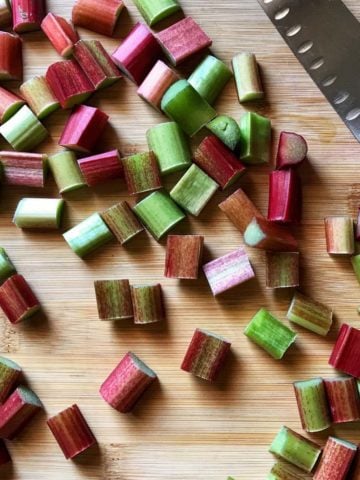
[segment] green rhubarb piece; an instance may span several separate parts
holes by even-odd
[[[232,63],[238,95],[240,103],[262,99],[264,95],[257,62],[254,54],[245,52],[237,55],[233,58]]]
[[[173,188],[170,193],[171,198],[185,210],[194,216],[198,216],[215,193],[219,186],[216,182],[198,167],[197,165],[193,164],[181,178]]]
[[[290,321],[299,325],[313,332],[323,336],[327,335],[331,327],[333,319],[333,313],[332,309],[323,304],[313,300],[298,292],[295,293],[286,316]]]
[[[98,213],[95,213],[79,224],[66,232],[63,236],[65,240],[73,251],[80,257],[82,258],[108,242],[113,238],[113,235]]]
[[[162,99],[161,104],[161,108],[166,115],[172,120],[178,123],[183,130],[190,136],[194,135],[210,122],[216,116],[216,112],[186,80],[179,80],[168,89]]]
[[[60,226],[64,204],[64,200],[60,199],[36,198],[23,198],[18,204],[14,215],[13,222],[18,228],[58,229]]]
[[[322,378],[315,378],[308,380],[295,382],[293,384],[302,426],[304,430],[311,433],[325,430],[331,426],[331,420],[324,382]]]
[[[222,61],[211,55],[209,55],[201,62],[188,79],[188,81],[201,96],[211,105],[213,104],[232,76],[232,72]]]
[[[126,182],[130,195],[135,195],[160,189],[162,187],[160,178],[160,174],[157,160],[153,152],[145,152],[143,153],[139,153],[122,159],[122,163]]]
[[[239,125],[234,119],[226,115],[222,115],[217,117],[208,124],[207,128],[215,135],[229,148],[234,151],[240,145],[241,139],[241,133]]]
[[[295,342],[297,334],[278,320],[264,308],[261,308],[252,319],[246,328],[244,334],[251,340],[270,354],[275,359],[281,359],[291,345]]]
[[[60,104],[51,89],[44,76],[36,76],[21,85],[20,92],[35,114],[39,119],[43,119],[60,108]]]
[[[4,282],[5,280],[14,274],[16,274],[16,269],[15,267],[8,256],[4,248],[0,247],[0,283]]]
[[[59,189],[60,194],[72,191],[85,186],[86,184],[79,168],[75,154],[70,151],[64,151],[49,157],[48,162],[49,167],[54,177],[56,183]]]
[[[18,381],[21,375],[21,367],[10,359],[0,356],[0,405],[6,400],[14,387]]]
[[[25,104],[14,116],[0,127],[0,133],[13,148],[17,151],[30,151],[40,144],[48,135],[48,132],[31,110]]]
[[[356,276],[360,284],[360,254],[359,254],[357,255],[356,255],[351,258],[351,262]]]
[[[187,138],[176,122],[165,122],[150,128],[147,132],[147,138],[149,149],[154,152],[154,153],[157,158],[161,174],[164,175],[178,171],[190,166],[191,162],[191,153]]]
[[[295,467],[287,463],[283,462],[277,462],[273,467],[266,480],[311,480],[313,477],[301,471]]]
[[[321,453],[321,448],[314,443],[298,434],[285,426],[283,426],[275,438],[270,447],[269,451],[279,457],[307,472],[311,472],[318,460]]]
[[[163,192],[154,192],[145,198],[133,207],[134,211],[145,226],[154,237],[157,241],[166,234],[180,222],[185,219],[186,216],[169,196]]]
[[[270,159],[271,147],[271,123],[269,119],[253,112],[248,112],[240,119],[240,129],[242,138],[241,151],[240,157],[243,162],[249,164],[257,164],[268,163]]]
[[[181,10],[181,6],[178,4],[177,0],[134,0],[135,5],[148,25],[152,26],[164,19]]]

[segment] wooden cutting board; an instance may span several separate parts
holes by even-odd
[[[277,362],[246,339],[243,328],[260,307],[264,307],[283,320],[292,295],[291,291],[274,292],[265,288],[263,253],[249,250],[256,273],[256,279],[214,300],[205,279],[181,283],[163,278],[165,243],[158,244],[148,235],[140,236],[125,249],[114,242],[83,262],[70,250],[59,232],[49,233],[18,230],[10,221],[18,201],[25,196],[58,196],[57,188],[50,182],[44,191],[2,187],[0,195],[0,244],[5,247],[18,269],[29,281],[44,306],[44,314],[13,328],[0,316],[0,352],[23,365],[27,380],[43,401],[47,412],[38,416],[16,441],[9,445],[14,462],[12,472],[1,471],[0,478],[22,480],[69,480],[92,479],[115,480],[225,480],[229,474],[239,480],[264,479],[274,460],[266,449],[282,424],[301,431],[291,383],[296,380],[335,373],[327,364],[339,325],[345,321],[358,327],[359,288],[347,258],[331,259],[325,249],[323,217],[330,214],[354,214],[360,202],[359,146],[292,55],[255,0],[181,0],[186,14],[194,17],[214,40],[213,52],[229,63],[233,55],[243,50],[254,51],[258,56],[266,89],[266,103],[257,110],[273,119],[275,141],[282,129],[302,133],[309,141],[309,162],[300,169],[304,185],[304,222],[297,232],[302,252],[302,291],[335,308],[335,324],[328,338],[324,339],[300,329],[298,341],[283,361]],[[166,324],[150,327],[137,327],[98,320],[93,288],[94,279],[129,278],[131,282],[162,282],[168,317]],[[146,149],[145,133],[148,128],[165,120],[137,97],[134,85],[124,79],[115,86],[95,95],[90,102],[110,114],[111,124],[99,146],[100,150],[117,147],[125,154]],[[150,390],[132,415],[121,415],[109,407],[98,395],[99,385],[128,350],[134,351],[159,374],[160,384]],[[206,328],[229,339],[234,344],[225,374],[213,386],[198,380],[179,369],[186,348],[196,327]],[[101,448],[76,462],[66,461],[46,425],[45,419],[74,403],[79,405],[98,439]],[[240,235],[216,206],[226,195],[218,193],[198,220],[191,219],[178,228],[176,232],[204,234],[206,243],[205,260],[215,258],[234,249],[243,243]],[[102,210],[127,197],[124,183],[118,182],[91,190],[83,190],[67,196],[63,231],[75,225],[93,212]],[[25,35],[25,79],[44,73],[49,64],[59,59],[43,35],[39,32]],[[240,184],[266,214],[269,166],[250,169]],[[128,10],[121,16],[116,39],[102,38],[88,31],[81,31],[83,38],[101,38],[111,52],[139,17],[131,1],[127,0]],[[45,121],[53,139],[41,145],[40,151],[50,153],[58,151],[57,142],[68,112],[57,112]],[[245,109],[238,102],[232,81],[216,106],[218,111],[239,118]],[[49,10],[70,18],[72,0],[49,0]],[[335,428],[334,434],[359,443],[358,425]],[[360,19],[360,6],[356,0],[348,0],[347,4]],[[312,437],[324,444],[326,433]]]

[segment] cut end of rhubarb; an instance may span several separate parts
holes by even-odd
[[[295,133],[289,132],[281,132],[280,136],[278,149],[276,163],[276,169],[284,169],[293,167],[303,162],[308,152],[308,148],[305,138]]]

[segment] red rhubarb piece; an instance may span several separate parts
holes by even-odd
[[[179,76],[169,67],[162,61],[159,59],[150,72],[137,90],[137,94],[152,106],[158,110],[160,110],[161,101],[165,93],[172,84],[179,80]]]
[[[46,7],[45,0],[11,0],[12,5],[13,23],[13,30],[18,33],[22,33],[39,30],[41,29],[41,23],[44,18],[46,14]]]
[[[169,235],[167,239],[167,245],[165,265],[165,275],[167,278],[186,279],[197,279],[198,275],[199,265],[201,261],[204,239],[204,237],[199,235]]]
[[[355,457],[357,452],[357,446],[349,442],[333,437],[329,437],[323,451],[322,457],[314,475],[313,480],[345,480]]]
[[[47,420],[47,424],[64,454],[66,459],[72,459],[97,443],[95,438],[80,410],[78,406],[75,404]]]
[[[58,144],[69,149],[85,153],[89,153],[93,149],[103,132],[107,124],[109,117],[103,112],[97,108],[81,105],[75,108],[71,114],[65,126]]]
[[[293,167],[301,163],[306,157],[308,150],[307,144],[305,139],[301,136],[295,133],[289,132],[281,132],[280,136],[278,149],[276,163],[276,169],[284,169],[288,168]]]
[[[41,154],[27,153],[8,151],[0,151],[0,162],[2,166],[3,174],[2,179],[5,184],[10,185],[14,185],[43,188],[44,186],[44,167],[47,157],[46,155]]]
[[[261,213],[245,193],[242,189],[238,189],[231,195],[225,200],[219,204],[219,207],[239,231],[243,234],[250,223],[254,217],[264,218]]]
[[[76,25],[107,36],[112,36],[119,16],[124,7],[124,4],[122,0],[77,0],[72,11],[72,19],[74,24]]]
[[[94,186],[114,179],[123,178],[124,174],[123,169],[118,150],[117,149],[108,152],[83,158],[78,160],[79,166],[88,186]]]
[[[16,324],[28,318],[37,312],[40,308],[40,304],[30,287],[22,275],[15,274],[4,282],[0,287],[0,306],[10,322]]]
[[[66,57],[72,54],[73,49],[74,45],[79,39],[78,35],[72,24],[62,17],[55,15],[51,13],[48,13],[41,23],[41,27],[43,31],[50,41],[55,49],[61,56]]]
[[[269,189],[268,220],[271,221],[281,223],[299,223],[301,220],[301,184],[296,172],[293,169],[281,171],[277,170],[270,173],[269,181],[270,181]]]
[[[101,386],[100,393],[104,400],[115,409],[122,413],[126,413],[131,411],[146,389],[156,380],[157,376],[154,372],[137,357],[129,351],[123,358],[118,365]]]
[[[0,123],[3,123],[10,119],[25,103],[24,100],[13,93],[1,87],[0,88]]]
[[[244,241],[249,246],[265,250],[285,252],[287,251],[294,252],[298,251],[298,245],[297,241],[291,233],[284,227],[260,217],[255,217],[247,227],[244,233]]]
[[[11,462],[12,461],[9,453],[5,443],[4,441],[0,439],[0,467]]]
[[[161,49],[156,39],[148,27],[141,23],[137,23],[126,38],[112,55],[112,58],[115,63],[125,75],[138,85],[141,84],[161,55]]]
[[[338,370],[343,371],[343,372],[355,377],[360,378],[360,330],[354,328],[346,324],[343,324],[329,360],[329,364]]]
[[[177,65],[186,60],[193,55],[212,45],[212,41],[195,21],[190,17],[186,17],[173,25],[157,34],[157,38],[169,59],[173,65]]]
[[[352,422],[360,420],[360,399],[356,380],[352,377],[338,377],[340,378],[328,379],[324,379],[324,382],[329,405],[333,422],[338,423]]]
[[[22,81],[23,75],[22,43],[22,41],[19,36],[10,34],[6,32],[0,31],[0,80],[15,80]]]

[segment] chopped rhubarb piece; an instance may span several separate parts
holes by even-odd
[[[129,241],[138,234],[142,232],[144,229],[133,213],[130,207],[126,201],[123,201],[118,204],[108,209],[104,212],[101,215],[103,219],[113,234],[122,245]]]
[[[60,103],[61,107],[65,109],[71,108],[75,105],[83,103],[93,92],[94,88],[90,81],[77,62],[73,59],[64,61],[56,62],[49,66],[46,73],[46,80]]]
[[[332,419],[335,424],[349,422],[360,421],[360,399],[356,380],[352,377],[336,377],[338,378],[328,379],[324,379],[326,392],[330,408]]]
[[[266,252],[266,286],[273,289],[295,287],[299,286],[299,252]]]
[[[347,216],[329,216],[329,217],[324,218],[327,250],[328,254],[333,255],[353,255],[355,251],[354,232],[354,226],[352,218]]]
[[[188,79],[188,81],[201,96],[211,105],[213,104],[224,88],[232,76],[232,72],[222,61],[211,55],[209,55],[204,59],[191,75]]]
[[[25,105],[5,123],[0,128],[0,133],[16,151],[30,151],[41,143],[48,135],[48,131],[29,108]]]
[[[261,308],[252,319],[251,321],[247,326],[244,332],[246,336],[272,356],[276,360],[282,359],[289,348],[296,340],[297,334],[278,320],[265,309]]]
[[[13,93],[1,87],[0,88],[0,123],[3,123],[10,119],[25,103],[25,101]]]
[[[22,41],[19,36],[10,34],[6,32],[0,31],[0,80],[15,80],[22,81],[23,73]]]
[[[11,462],[12,460],[9,453],[5,443],[3,440],[0,440],[0,467],[7,464]]]
[[[354,328],[346,324],[342,324],[338,337],[329,360],[329,364],[338,370],[360,379],[360,330]]]
[[[148,27],[141,23],[137,23],[125,39],[112,55],[112,59],[119,68],[128,78],[139,86],[142,83],[161,55],[161,49],[156,39]]]
[[[132,318],[134,315],[129,281],[126,278],[121,280],[99,280],[94,282],[95,291],[99,318],[102,320],[122,320]]]
[[[157,34],[157,38],[170,62],[175,66],[188,59],[188,58],[212,45],[212,41],[195,21],[190,17],[186,17]]]
[[[167,239],[167,245],[165,265],[165,271],[164,275],[168,278],[185,279],[198,279],[198,274],[199,266],[202,256],[204,237],[199,235],[169,235]]]
[[[222,337],[202,329],[196,329],[181,365],[181,369],[205,380],[212,382],[216,380],[220,372],[223,367],[232,344]]]
[[[185,215],[171,198],[164,192],[157,191],[149,195],[133,207],[134,211],[139,218],[156,240],[159,240],[186,217]]]
[[[47,420],[47,424],[64,454],[66,459],[72,459],[97,443],[97,442],[78,406],[75,404]]]
[[[63,237],[75,254],[82,258],[110,241],[113,237],[111,232],[101,217],[98,213],[95,213],[71,229],[66,232]]]
[[[85,153],[89,153],[95,146],[102,134],[108,122],[109,116],[97,108],[83,105],[78,105],[72,112],[65,126],[58,144],[69,149]]]
[[[181,8],[177,0],[134,0],[134,3],[148,25],[152,26],[179,11]]]
[[[60,108],[60,104],[51,89],[44,76],[37,76],[22,84],[20,88],[20,92],[30,107],[39,119],[43,119],[55,111]]]
[[[115,409],[122,413],[126,413],[130,412],[148,387],[157,379],[157,374],[153,371],[134,354],[130,352],[128,352],[109,376],[102,385],[100,389],[100,394],[107,403]]]
[[[122,0],[77,0],[72,11],[72,20],[75,25],[82,27],[107,36],[112,36],[120,14],[124,8],[124,4]]]
[[[280,136],[276,161],[276,168],[279,169],[291,168],[303,162],[306,157],[308,151],[308,147],[306,142],[304,138],[296,133],[288,132],[281,132]]]
[[[301,221],[302,203],[301,182],[294,169],[289,170],[276,170],[270,173],[269,179],[270,183],[269,190],[268,215],[268,220],[280,223],[298,223]]]
[[[2,283],[8,278],[13,275],[17,273],[15,267],[6,252],[5,249],[0,247],[0,283]],[[1,404],[1,399],[0,402]]]
[[[298,251],[298,243],[291,233],[285,228],[260,217],[255,217],[248,225],[244,233],[244,240],[247,245],[256,248],[273,251],[292,251],[290,252]]]
[[[267,480],[312,480],[312,476],[306,474],[297,468],[285,462],[277,462],[272,468],[270,473],[267,478]]]
[[[165,175],[187,168],[191,163],[191,153],[187,138],[176,122],[167,122],[156,125],[147,131],[147,138],[149,149],[154,152],[157,158],[161,174]]]
[[[0,0],[0,27],[2,28],[7,27],[11,24],[12,20],[12,15],[11,8],[10,4],[8,0]]]
[[[165,93],[172,84],[179,80],[179,76],[169,67],[162,61],[159,59],[152,69],[141,84],[137,91],[137,94],[157,110],[160,110],[161,101]]]
[[[249,224],[250,224],[254,217],[263,218],[260,212],[257,208],[248,197],[242,189],[238,189],[231,195],[225,200],[219,204],[219,207],[240,232],[244,234]]]
[[[134,324],[146,324],[155,323],[165,320],[165,315],[161,285],[159,284],[152,285],[131,285],[131,292],[134,314]]]
[[[22,275],[15,274],[6,280],[0,287],[0,306],[6,316],[11,323],[16,324],[32,316],[39,311],[41,307],[39,302],[32,290]]]
[[[254,54],[245,52],[235,56],[232,60],[232,65],[234,73],[238,96],[240,103],[262,99],[264,95],[260,74],[256,58]]]
[[[76,157],[74,153],[69,151],[64,151],[57,154],[50,156],[48,160],[49,167],[52,173],[59,190],[60,194],[62,194],[84,187],[86,184],[83,178],[76,160]]]
[[[240,144],[241,140],[241,133],[240,128],[238,124],[234,119],[230,117],[225,115],[215,117],[211,122],[207,124],[206,128],[208,129],[215,135],[229,148],[233,151],[237,149]]]
[[[356,276],[360,284],[360,254],[359,254],[352,257],[351,258],[352,265]]]
[[[7,399],[3,405],[0,405],[0,438],[12,440],[14,438],[21,432],[37,412],[41,410],[43,406],[36,394],[29,389],[23,386],[19,386]]]
[[[329,437],[326,444],[320,461],[313,478],[315,480],[345,480],[355,457],[357,452],[357,446],[349,442],[333,437]]]
[[[237,158],[232,151],[225,146],[216,136],[207,136],[201,143],[195,153],[194,160],[196,164],[200,167],[224,189],[236,182],[245,172],[245,167]]]
[[[95,40],[90,41],[80,40],[74,45],[74,56],[90,81],[95,89],[97,90],[111,85],[120,79],[121,75],[118,69],[100,42]]]
[[[185,210],[194,216],[198,216],[199,215],[218,189],[219,185],[214,181],[196,165],[194,163],[181,178],[178,182],[172,189],[170,193],[171,198]]]
[[[8,358],[0,357],[0,405],[4,403],[14,388],[18,383],[22,373],[21,367],[17,364]]]
[[[48,13],[41,23],[41,28],[59,55],[66,57],[70,56],[73,52],[74,44],[80,39],[72,24],[62,17],[51,13]]]
[[[142,193],[150,192],[162,188],[159,167],[155,155],[151,152],[147,152],[143,153],[139,153],[129,157],[121,159],[124,171],[127,187],[130,195],[136,195]]]
[[[38,198],[24,198],[19,201],[14,215],[13,222],[17,227],[25,229],[28,228],[32,229],[36,228],[43,229],[57,229],[60,227],[64,204],[64,200],[60,199]]]
[[[78,160],[78,164],[85,180],[88,186],[94,186],[114,179],[123,178],[124,174],[123,169],[118,150],[115,150],[83,158]]]
[[[286,316],[290,321],[299,325],[313,332],[323,336],[327,335],[332,325],[333,317],[333,312],[331,308],[304,295],[296,291],[295,293]]]
[[[271,123],[269,119],[253,112],[247,112],[241,119],[240,124],[241,136],[242,140],[240,157],[243,162],[249,164],[259,164],[268,163],[270,159],[271,147]]]
[[[212,120],[216,116],[216,112],[186,80],[179,80],[170,87],[162,98],[161,105],[162,111],[172,120],[178,123],[185,133],[192,137]]]
[[[324,382],[320,377],[308,380],[295,382],[293,383],[298,408],[303,429],[308,432],[317,432],[325,430],[331,426],[331,420]]]
[[[283,426],[275,438],[270,447],[269,451],[278,457],[279,457],[298,467],[306,472],[311,472],[315,466],[321,454],[322,450],[320,446],[295,432],[285,426]]]
[[[46,14],[46,5],[45,0],[11,0],[12,5],[13,25],[13,30],[18,33],[22,33],[34,31],[41,29],[41,24]]]
[[[242,248],[238,248],[238,249],[203,265],[203,270],[208,281],[212,292],[214,296],[218,295],[255,277],[255,274],[251,265],[246,251]]]

